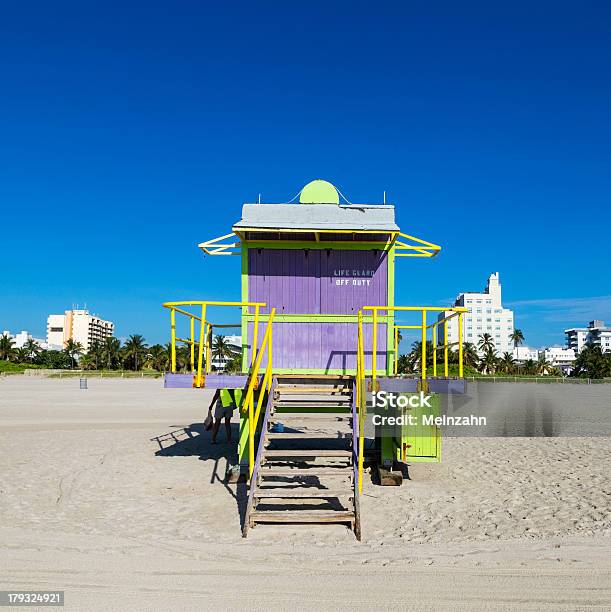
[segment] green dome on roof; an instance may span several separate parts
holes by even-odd
[[[300,193],[299,202],[305,204],[339,204],[339,194],[335,186],[327,181],[318,179],[312,181],[303,187]]]

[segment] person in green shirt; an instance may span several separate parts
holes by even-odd
[[[212,431],[212,443],[217,444],[217,436],[223,419],[225,422],[226,435],[228,444],[232,442],[231,427],[231,420],[234,410],[242,405],[242,397],[243,393],[241,389],[217,389],[212,399],[211,406],[214,405],[214,423]]]

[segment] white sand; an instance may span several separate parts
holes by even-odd
[[[240,534],[240,511],[246,488],[224,484],[227,445],[210,446],[208,434],[198,435],[209,391],[163,390],[160,380],[90,380],[87,392],[78,389],[78,380],[42,380],[9,376],[0,380],[0,589],[65,589],[67,609],[89,610],[216,609],[438,609],[442,608],[561,609],[611,608],[611,496],[609,484],[611,441],[605,438],[505,439],[448,439],[443,442],[443,463],[412,466],[411,480],[398,489],[374,486],[367,477],[361,504],[364,541],[359,544],[343,526],[257,526],[244,541]],[[161,436],[166,455],[156,455],[160,448],[154,437]]]

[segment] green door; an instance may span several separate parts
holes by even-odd
[[[412,415],[411,424],[403,424],[401,428],[401,444],[398,450],[400,459],[409,462],[439,462],[441,458],[441,437],[439,427],[433,424],[428,424],[430,418],[440,417],[440,394],[430,394],[430,408],[426,406],[413,408],[409,407],[402,410],[406,415]],[[419,394],[407,393],[401,395],[412,396],[419,396]]]

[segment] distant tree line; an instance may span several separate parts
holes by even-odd
[[[70,339],[66,343],[63,350],[53,350],[43,349],[34,339],[28,339],[22,348],[16,348],[14,340],[4,333],[0,338],[0,359],[18,364],[56,369],[113,370],[123,369],[137,371],[145,369],[162,372],[170,370],[171,350],[170,342],[165,345],[157,344],[149,346],[142,335],[137,334],[131,335],[123,344],[117,337],[109,337],[93,343],[87,352],[83,345]],[[224,335],[214,336],[211,350],[212,358],[229,359],[227,370],[238,372],[241,368],[241,349],[229,343]],[[191,371],[190,347],[177,346],[176,357],[177,371]],[[197,367],[198,351],[195,349],[195,367]]]
[[[541,356],[537,361],[530,359],[522,363],[517,363],[510,352],[504,352],[501,356],[496,352],[494,340],[490,334],[486,333],[479,336],[477,346],[468,342],[463,344],[463,358],[464,372],[467,376],[481,374],[488,375],[563,376],[563,372]],[[575,361],[571,376],[575,377],[600,379],[611,376],[611,352],[603,353],[599,346],[586,345]],[[398,373],[413,373],[421,371],[422,351],[422,342],[413,342],[410,353],[399,356],[398,363]],[[458,351],[451,349],[448,353],[449,375],[456,375],[458,368]],[[433,363],[433,343],[426,341],[426,355],[427,369],[430,374]],[[516,348],[525,340],[522,331],[516,328],[509,337]],[[437,367],[438,375],[444,375],[444,349],[437,349]]]

